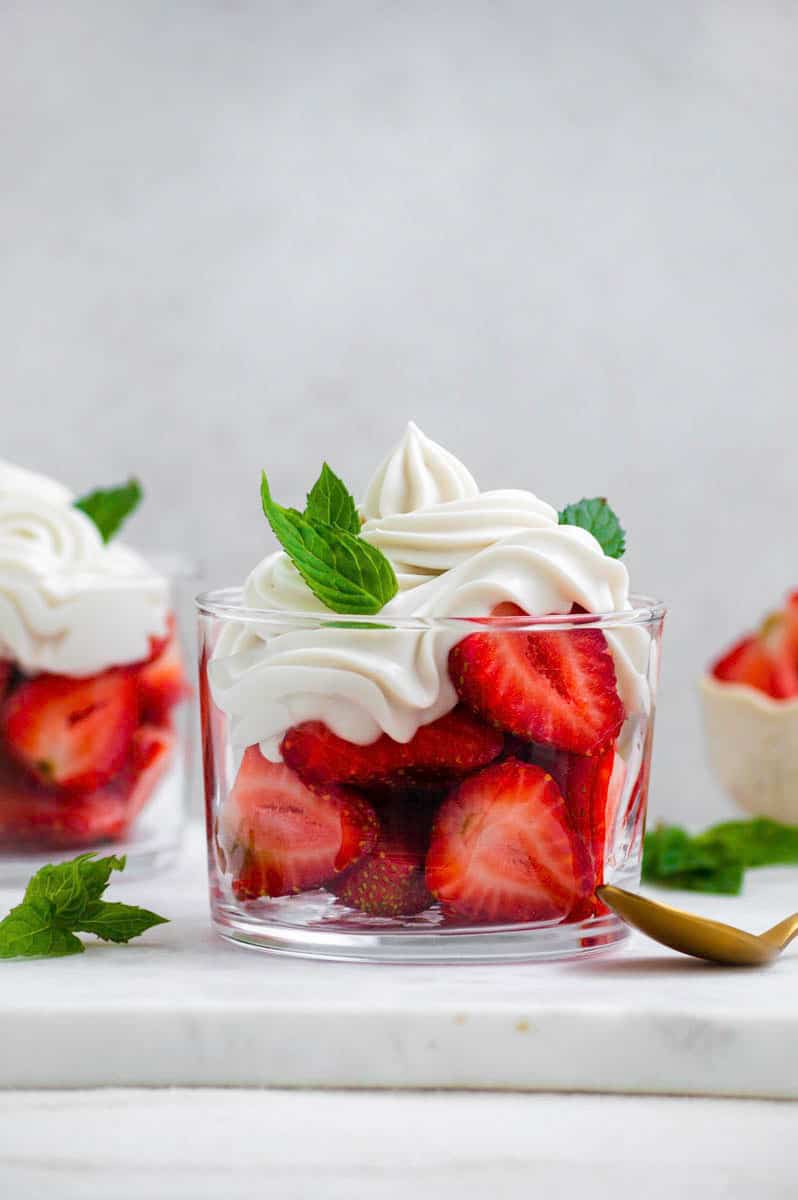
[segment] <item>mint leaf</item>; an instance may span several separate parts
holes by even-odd
[[[44,866],[29,880],[22,903],[13,909],[0,924],[0,958],[29,957],[51,957],[79,953],[84,949],[82,941],[73,935],[78,932],[93,933],[107,941],[126,942],[167,919],[150,911],[122,903],[108,903],[100,899],[108,884],[112,872],[124,870],[126,858],[113,856],[98,859],[90,852],[62,864]]]
[[[305,516],[294,509],[281,507],[271,496],[265,471],[262,475],[261,494],[264,513],[276,537],[313,594],[332,611],[360,615],[376,614],[397,593],[398,585],[391,563],[379,550],[352,533]]]
[[[121,943],[125,943],[157,924],[168,923],[167,919],[145,909],[123,903],[99,901],[92,901],[81,917],[77,927],[81,932],[92,933],[105,940]]]
[[[739,854],[725,846],[702,845],[699,838],[692,837],[681,827],[661,827],[647,834],[644,845],[643,877],[646,881],[665,886],[690,890],[728,894],[738,894],[742,887],[744,864]]]
[[[798,827],[783,825],[764,817],[750,820],[732,821],[718,824],[697,835],[690,835],[683,828],[661,826],[647,834],[644,842],[643,879],[664,886],[707,892],[738,894],[742,887],[745,870],[765,866],[798,863]]]
[[[559,524],[578,526],[587,530],[596,538],[607,556],[618,559],[622,557],[626,547],[624,531],[617,516],[605,498],[598,497],[590,499],[585,498],[574,504],[568,505],[559,514]]]
[[[325,462],[318,479],[307,496],[307,501],[303,516],[308,519],[318,521],[342,529],[355,535],[359,533],[361,525],[354,499],[342,481]]]
[[[82,912],[90,901],[99,899],[105,890],[112,872],[124,870],[126,857],[109,856],[98,860],[94,853],[85,853],[72,860],[55,865],[47,865],[36,872],[29,882],[24,897],[25,901],[35,902],[45,900],[51,902],[60,919],[68,923],[71,913]]]
[[[92,853],[80,855],[75,861],[78,863],[81,876],[90,900],[98,900],[106,890],[112,871],[124,871],[126,864],[126,857],[109,856],[99,859]]]
[[[45,904],[38,905],[25,901],[12,909],[0,924],[0,958],[37,957],[54,957],[81,953],[84,949],[83,943],[69,931],[54,923],[52,910]]]
[[[798,863],[798,827],[785,825],[767,818],[757,818],[750,820],[730,821],[716,825],[697,837],[694,841],[704,848],[710,849],[723,847],[729,854],[737,854],[747,868]]]
[[[67,929],[74,928],[74,922],[84,910],[90,898],[81,874],[79,860],[72,860],[61,864],[45,866],[35,873],[29,882],[24,895],[23,903],[47,911],[51,919]]]
[[[98,489],[76,500],[73,505],[92,519],[100,532],[104,542],[109,542],[125,520],[138,507],[143,494],[139,482],[131,477],[128,483],[111,489]]]

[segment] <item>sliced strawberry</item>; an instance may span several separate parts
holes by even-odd
[[[54,675],[41,675],[18,686],[5,701],[0,719],[5,744],[13,757],[41,782],[70,790],[87,791],[99,786],[112,777],[125,761],[138,720],[137,689],[132,672],[124,670],[110,670],[85,679]]]
[[[401,784],[461,776],[494,760],[502,750],[503,738],[499,733],[481,723],[461,706],[432,723],[421,726],[409,743],[398,742],[384,734],[370,744],[358,745],[339,737],[321,722],[309,722],[290,729],[282,740],[281,751],[284,760],[309,782],[339,782],[361,786],[377,783]]]
[[[392,917],[415,914],[431,906],[434,901],[426,886],[424,864],[429,835],[429,806],[405,795],[392,798],[378,810],[380,830],[377,842],[372,851],[329,885],[330,890],[344,903],[370,915]]]
[[[738,642],[711,667],[711,672],[717,680],[745,684],[771,695],[772,688],[773,664],[769,653],[759,639],[753,636],[746,636]]]
[[[144,724],[134,732],[128,760],[120,773],[106,785],[104,791],[108,794],[122,795],[125,801],[128,826],[151,798],[158,785],[172,764],[176,740],[175,734],[163,727]]]
[[[579,835],[589,854],[593,870],[594,885],[603,882],[603,873],[610,783],[615,759],[614,747],[610,747],[596,756],[582,756],[541,746],[531,748],[529,759],[551,774],[563,794],[574,831]]]
[[[580,901],[592,892],[591,863],[580,838],[574,835],[564,799],[552,777],[540,768],[511,758],[491,766],[465,780],[447,798],[435,819],[426,867],[427,886],[448,913],[480,922],[523,922],[564,920]]]
[[[139,698],[143,719],[155,725],[167,724],[172,708],[191,694],[183,663],[179,643],[173,631],[167,638],[159,641],[155,646],[155,652],[148,662],[137,671]]]
[[[174,738],[170,732],[145,726],[134,733],[128,760],[112,781],[97,789],[80,794],[59,792],[36,781],[14,762],[0,755],[0,844],[55,848],[84,847],[123,837],[170,764]]]
[[[624,720],[624,709],[617,690],[614,664],[604,635],[598,630],[578,629],[549,632],[482,632],[469,635],[453,648],[449,657],[449,675],[463,702],[491,723],[517,736],[581,754],[591,754],[616,736]]]
[[[223,869],[233,875],[233,892],[241,900],[283,895],[317,887],[347,868],[373,849],[379,832],[376,814],[365,798],[350,789],[333,787],[310,789],[289,766],[268,761],[255,744],[246,750],[234,786],[220,816],[218,838]]]

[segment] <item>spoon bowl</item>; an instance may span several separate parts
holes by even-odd
[[[597,894],[623,921],[661,944],[685,954],[725,965],[750,966],[763,965],[773,960],[798,934],[798,912],[761,934],[752,934],[729,925],[694,915],[668,905],[642,897],[611,885],[603,885],[596,889]]]

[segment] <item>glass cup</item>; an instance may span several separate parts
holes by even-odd
[[[477,962],[558,958],[603,950],[626,937],[627,929],[594,895],[602,881],[633,889],[639,884],[664,607],[647,597],[632,597],[633,608],[619,613],[400,620],[249,609],[236,588],[199,596],[200,697],[212,920],[222,937],[273,951],[306,957],[385,962]],[[399,694],[435,697],[444,717],[410,722],[405,743],[379,733],[385,710]],[[533,662],[520,690],[513,669]]]
[[[13,662],[6,662],[3,704],[4,739],[0,739],[0,886],[22,883],[42,864],[63,861],[83,852],[126,855],[128,875],[144,875],[171,865],[178,853],[186,821],[191,752],[192,692],[184,665],[188,660],[184,638],[187,611],[197,571],[180,556],[155,554],[147,559],[168,581],[170,614],[167,637],[151,641],[151,657],[139,663],[112,669],[87,679],[62,675],[25,676]],[[86,720],[85,746],[109,736],[115,762],[110,774],[98,777],[91,757],[88,771],[68,787],[49,781],[47,759],[32,764],[13,750],[14,739],[24,748],[29,734],[39,751],[42,730],[51,729],[54,740],[59,737],[60,723],[78,730]],[[81,741],[69,742],[69,753],[80,752]]]

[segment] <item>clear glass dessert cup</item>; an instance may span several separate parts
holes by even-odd
[[[625,938],[627,930],[594,894],[603,881],[634,889],[639,884],[664,607],[648,597],[633,596],[631,610],[615,613],[404,620],[247,609],[237,588],[199,596],[200,698],[212,921],[223,938],[297,956],[355,961],[460,963],[551,959],[600,952]],[[338,690],[336,670],[318,674],[319,661],[348,665],[355,645],[359,662],[393,663],[399,676]],[[401,742],[382,732],[383,699],[409,694],[437,697],[426,712],[416,712]],[[303,691],[301,672],[287,676],[284,655],[297,650],[314,672],[310,691]],[[374,706],[368,726],[352,724],[353,696]],[[407,688],[407,670],[420,672],[419,689]]]
[[[186,820],[191,751],[192,689],[185,669],[186,657],[183,634],[197,570],[179,556],[154,554],[148,558],[169,582],[169,619],[164,638],[151,638],[149,655],[138,662],[109,668],[91,676],[25,672],[11,659],[0,660],[0,886],[24,883],[41,864],[62,861],[84,852],[126,855],[128,874],[144,875],[171,865],[179,851]],[[109,592],[107,622],[113,625],[113,598]]]

